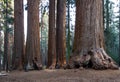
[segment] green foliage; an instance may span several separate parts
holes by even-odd
[[[67,0],[67,4],[69,1],[70,5],[74,5],[75,7],[75,0]]]
[[[74,35],[74,31],[73,26],[75,25],[71,23],[75,22],[71,19],[74,19],[73,15],[75,12],[76,11],[72,11],[75,9],[75,0],[67,0],[66,4],[67,2],[67,12],[66,21],[67,19],[66,26],[66,47],[67,45],[66,50],[66,56],[67,62],[69,60],[72,50],[73,40]],[[72,12],[73,14],[71,14]]]
[[[1,51],[0,55],[3,56],[4,52],[4,36],[5,38],[4,34],[6,31],[10,34],[13,35],[13,24],[14,20],[13,15],[13,0],[0,0],[0,34],[1,32],[0,39],[0,53]]]
[[[119,36],[119,31],[118,27],[119,23],[117,16],[117,13],[114,12],[114,9],[116,4],[109,0],[103,0],[105,1],[104,6],[104,27],[105,25],[104,30],[105,38],[106,50],[109,55],[118,63],[119,61],[119,38],[118,40]]]
[[[8,26],[7,29],[8,27],[10,32],[10,28],[12,32],[14,18],[13,17],[13,13],[12,0],[7,0],[7,4],[8,4],[6,7],[6,1],[4,0],[0,0],[0,5],[1,3],[0,8],[0,27],[2,30],[6,30],[6,25],[5,25],[7,21]]]

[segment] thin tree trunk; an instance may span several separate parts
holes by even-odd
[[[109,26],[109,0],[106,0],[106,27],[108,30]]]
[[[56,62],[56,37],[55,39],[56,35],[55,22],[55,0],[50,0],[49,11],[49,33],[48,46],[48,67],[52,66],[52,68],[55,68]]]
[[[67,55],[68,53],[67,61],[69,61],[70,55],[70,0],[67,0],[68,10],[68,26],[67,24],[68,29],[67,42]]]
[[[4,1],[4,2],[6,6],[5,5],[6,9],[5,8],[6,13],[5,18],[6,18],[5,22],[5,26],[4,39],[4,54],[3,67],[4,70],[8,71],[8,57],[7,59],[8,55],[8,36],[9,38],[8,34],[9,36],[8,29],[8,21],[7,20],[8,16],[7,12],[8,14],[8,9],[7,11],[8,5],[7,0]]]
[[[14,25],[14,53],[13,57],[14,55],[13,59],[14,57],[13,62],[13,68],[16,69],[23,69],[22,60],[22,59],[24,55],[23,56],[24,52],[23,54],[24,50],[24,13],[23,4],[23,0],[14,0],[14,22],[15,20]]]
[[[66,14],[66,0],[58,0],[57,3],[57,15],[56,30],[56,50],[57,58],[57,62],[60,66],[64,66],[62,65],[66,64],[66,57],[65,59],[66,52],[65,54],[66,49],[66,45],[65,38],[66,40],[65,35],[65,28],[66,30],[65,26]]]
[[[120,0],[119,1],[119,67],[120,65]]]
[[[2,53],[1,48],[0,47],[0,73],[2,69],[1,61]],[[0,34],[0,36],[1,36],[1,35]]]

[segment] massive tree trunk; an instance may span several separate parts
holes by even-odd
[[[55,39],[56,35],[55,22],[55,0],[49,0],[50,4],[49,5],[49,33],[48,46],[48,67],[53,68],[55,68],[56,62],[56,37]]]
[[[74,68],[75,64],[80,66],[82,66],[89,63],[90,59],[92,63],[95,68],[96,63],[97,63],[98,67],[95,69],[103,68],[107,68],[108,64],[107,66],[100,63],[105,63],[100,61],[106,61],[104,62],[110,64],[112,60],[113,63],[113,61],[104,51],[104,43],[103,26],[103,19],[102,0],[76,0],[76,18],[75,35],[73,49],[73,54],[71,58],[69,63],[73,63],[71,64]],[[95,60],[99,60],[99,59],[101,60],[97,62],[97,61]],[[101,66],[98,65],[99,63]]]
[[[23,5],[23,0],[14,0],[14,53],[13,57],[14,55],[13,60],[13,68],[16,69],[23,69],[22,60],[22,59],[24,55],[23,56],[24,52],[23,54],[24,48],[24,15],[23,10],[24,12]]]
[[[39,30],[40,32],[39,21],[39,0],[28,0],[28,26],[27,30],[28,28],[27,32],[27,36],[26,49],[26,58],[27,62],[26,60],[26,65],[32,67],[33,63],[33,61],[37,61],[39,64],[39,66],[41,66],[41,62],[40,51],[40,37]]]
[[[57,58],[57,62],[60,66],[64,66],[62,65],[66,64],[66,59],[65,58],[66,52],[65,54],[66,47],[65,43],[66,45],[65,38],[66,40],[65,35],[65,27],[66,13],[66,0],[58,0],[57,3],[57,17],[56,28],[57,26],[56,31],[56,50]]]
[[[95,0],[77,0],[76,3],[76,19],[75,34],[73,49],[73,53],[76,54],[80,53],[83,54],[92,49],[99,48],[103,48],[103,24],[102,20],[103,22],[102,17],[103,19],[102,14],[102,0],[99,1]]]

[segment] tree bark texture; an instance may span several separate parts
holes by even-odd
[[[27,30],[28,28],[27,32],[27,36],[26,49],[26,58],[27,66],[28,64],[31,68],[33,64],[33,60],[38,60],[36,61],[40,64],[38,65],[41,65],[41,61],[40,50],[40,35],[39,30],[40,32],[39,21],[39,0],[28,0],[28,26]]]
[[[86,54],[83,52],[86,52],[92,49],[98,48],[102,48],[104,47],[104,43],[103,38],[104,40],[103,31],[103,21],[102,23],[103,19],[102,6],[102,0],[76,0],[76,20],[75,31],[75,35],[73,49],[73,53],[76,54]]]
[[[57,14],[56,29],[56,50],[57,58],[57,62],[60,66],[64,66],[62,65],[66,64],[66,57],[65,59],[66,52],[65,54],[66,49],[66,45],[65,38],[66,40],[65,33],[65,28],[66,30],[65,26],[66,22],[65,24],[66,20],[65,22],[66,18],[66,0],[58,0],[57,3]]]
[[[69,67],[70,64],[70,68],[88,67],[89,67],[90,64],[90,68],[91,67],[95,69],[105,69],[109,68],[114,69],[118,69],[118,67],[110,57],[105,53],[104,48],[104,43],[103,26],[103,19],[102,0],[76,0],[76,18],[75,33],[73,49],[73,53],[70,59],[68,67]]]
[[[56,62],[56,34],[55,21],[55,0],[49,0],[49,4],[50,2],[49,7],[49,33],[48,46],[48,67],[53,68],[55,68]]]
[[[13,68],[16,69],[23,69],[22,58],[23,60],[24,52],[24,11],[23,4],[23,0],[14,0],[14,53],[13,57],[14,55],[13,60]]]

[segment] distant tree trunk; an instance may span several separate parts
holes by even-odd
[[[8,64],[8,70],[12,70],[10,69],[11,63],[11,49],[10,44],[11,46],[10,39],[11,41],[10,36],[11,38],[10,32],[9,35],[8,40],[9,38],[8,45],[8,57],[7,55],[8,60],[7,58]]]
[[[120,65],[120,0],[119,1],[119,67]]]
[[[3,65],[3,69],[7,71],[8,71],[8,57],[7,59],[8,55],[8,39],[9,35],[8,28],[8,20],[7,22],[8,14],[8,8],[7,10],[8,6],[7,0],[4,1],[6,9],[5,10],[6,13],[5,18],[6,18],[5,22],[5,26],[4,39],[4,54]]]
[[[13,68],[16,69],[23,69],[22,60],[22,59],[24,55],[23,56],[24,52],[23,54],[24,48],[24,15],[23,11],[24,13],[23,4],[23,0],[14,0],[14,53],[13,57],[14,55],[13,59],[14,57],[13,62]]]
[[[106,28],[109,29],[109,0],[106,0]]]
[[[0,73],[2,68],[1,62],[2,52],[1,48],[2,44],[2,40],[1,37],[2,39],[1,28],[0,31]]]
[[[13,52],[14,38],[14,35],[10,33],[9,32],[9,37],[8,50],[8,69],[11,70],[12,70],[12,66],[11,68],[12,64],[12,60]]]
[[[57,62],[60,66],[64,66],[62,65],[66,64],[66,57],[65,59],[66,52],[65,54],[66,50],[66,45],[65,38],[66,40],[65,33],[65,28],[66,30],[65,26],[66,22],[65,23],[66,17],[66,0],[58,0],[57,3],[57,15],[56,30],[56,50],[57,58]]]
[[[33,60],[37,60],[39,63],[40,64],[41,64],[40,49],[40,37],[39,30],[40,32],[39,21],[39,0],[28,0],[28,26],[27,30],[28,28],[27,32],[27,36],[26,49],[26,61],[27,59],[26,64],[29,65],[31,68],[33,64]]]
[[[56,37],[55,39],[56,35],[55,22],[55,0],[49,0],[50,4],[49,5],[49,33],[48,46],[48,67],[52,68],[55,68],[56,62]],[[52,67],[50,67],[50,66],[51,66]]]
[[[68,21],[67,26],[68,30],[67,39],[67,61],[69,61],[70,55],[70,0],[67,0],[67,4],[68,12],[67,10],[68,16],[68,18],[67,23]]]

